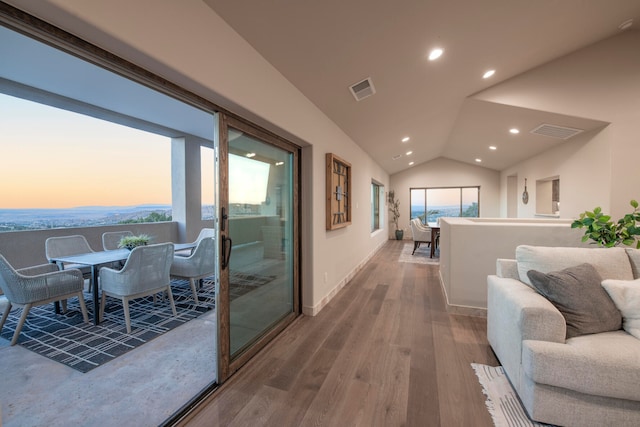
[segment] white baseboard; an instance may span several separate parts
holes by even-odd
[[[439,279],[439,282],[445,299],[446,309],[448,313],[454,314],[471,316],[478,317],[487,317],[487,310],[486,308],[467,306],[458,305],[454,305],[450,304],[444,284],[440,270],[438,275]]]
[[[370,253],[353,269],[323,298],[314,306],[302,306],[302,314],[309,316],[316,316],[322,309],[325,306],[340,292],[344,286],[352,280],[355,276],[365,265],[382,247],[387,241],[383,241]]]

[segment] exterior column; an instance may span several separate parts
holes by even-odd
[[[186,242],[195,240],[202,226],[201,201],[201,171],[200,144],[198,138],[182,137],[172,138],[171,152],[172,200],[172,219],[178,223],[178,242]]]

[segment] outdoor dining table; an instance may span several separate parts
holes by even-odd
[[[93,291],[94,325],[98,325],[100,321],[99,316],[99,291],[98,276],[100,267],[109,264],[127,259],[131,251],[127,249],[118,249],[114,250],[100,251],[52,258],[51,261],[57,264],[64,265],[64,263],[69,263],[90,266],[91,272],[90,285]],[[174,244],[174,251],[195,248],[195,243],[191,243],[186,243]]]

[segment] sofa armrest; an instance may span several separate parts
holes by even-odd
[[[518,270],[517,265],[517,261],[513,259],[502,259],[498,258],[496,262],[496,276],[503,278],[510,278],[518,280],[520,279]]]
[[[488,291],[487,318],[487,332],[488,340],[495,353],[517,390],[520,390],[520,378],[523,340],[534,340],[564,343],[566,335],[566,323],[564,317],[549,301],[534,290],[518,280],[491,275],[487,277]]]

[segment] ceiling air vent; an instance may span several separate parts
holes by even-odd
[[[529,132],[533,134],[556,138],[565,140],[574,136],[584,131],[585,130],[579,129],[566,127],[548,124],[542,124]]]
[[[366,79],[352,85],[349,88],[354,97],[358,101],[360,101],[376,93],[376,92],[370,77]]]
[[[392,158],[392,160],[397,160],[401,158],[401,154],[397,154],[399,155],[394,155]]]

